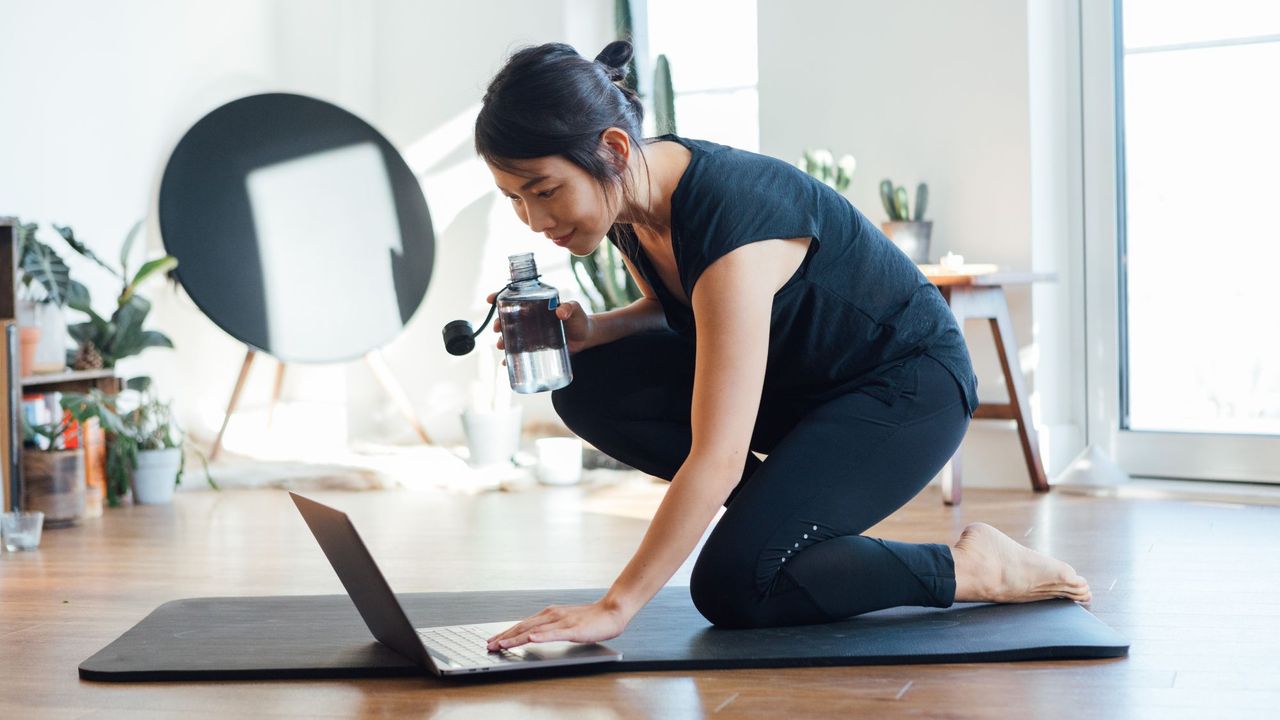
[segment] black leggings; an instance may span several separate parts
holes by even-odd
[[[765,627],[828,622],[879,609],[904,605],[946,607],[954,602],[955,578],[953,557],[948,544],[915,544],[872,538],[860,535],[918,494],[938,472],[959,445],[969,423],[960,386],[940,363],[924,355],[907,376],[902,394],[891,404],[857,391],[805,408],[763,398],[750,448],[768,456],[764,461],[749,453],[742,479],[725,503],[727,509],[707,539],[692,571],[691,592],[695,606],[710,622],[723,627]],[[555,409],[570,429],[611,457],[652,475],[671,480],[690,452],[694,347],[691,341],[665,330],[641,333],[576,353],[571,359],[574,381],[551,395]]]

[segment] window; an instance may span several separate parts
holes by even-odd
[[[726,0],[693,3],[674,0],[646,0],[647,12],[648,62],[644,64],[651,74],[658,54],[666,55],[670,64],[675,98],[676,131],[682,136],[713,141],[752,151],[759,150],[756,0]],[[651,104],[648,112],[646,132],[653,132]],[[642,87],[652,87],[652,77],[642,82]]]
[[[1280,187],[1280,2],[1253,0],[1124,0],[1121,11],[1123,69],[1120,90],[1123,181],[1120,195],[1123,299],[1122,322],[1127,349],[1121,360],[1125,394],[1123,427],[1131,430],[1280,435],[1280,297],[1275,290],[1275,276],[1280,267],[1280,226],[1274,210]]]

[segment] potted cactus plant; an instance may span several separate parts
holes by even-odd
[[[928,201],[928,188],[926,183],[922,182],[917,185],[914,212],[911,211],[907,190],[902,186],[894,186],[890,179],[884,179],[880,185],[880,198],[890,219],[881,224],[882,231],[917,264],[928,263],[932,221],[923,220]]]

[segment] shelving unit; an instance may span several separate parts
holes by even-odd
[[[3,471],[3,508],[7,510],[16,507],[21,497],[20,473],[22,447],[15,414],[20,411],[22,394],[30,389],[45,392],[85,392],[95,387],[111,394],[118,393],[123,385],[112,369],[78,371],[68,370],[57,373],[21,376],[16,346],[12,353],[0,351],[0,377],[3,381],[6,402],[0,403],[0,423],[5,431],[0,436],[0,467]],[[9,339],[9,327],[17,325],[18,250],[17,218],[0,217],[0,332],[0,336]]]

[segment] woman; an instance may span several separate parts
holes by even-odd
[[[643,298],[624,308],[589,316],[573,301],[555,310],[564,323],[575,379],[551,397],[567,426],[610,456],[672,482],[637,552],[602,599],[589,605],[550,607],[489,639],[489,650],[555,640],[590,642],[614,638],[687,559],[722,504],[728,508],[708,538],[692,572],[691,595],[698,610],[716,626],[741,628],[827,622],[898,605],[946,607],[957,601],[1024,602],[1057,597],[1089,601],[1089,586],[1069,565],[1021,546],[987,524],[968,525],[954,545],[903,543],[860,535],[923,490],[958,447],[977,402],[976,383],[962,336],[944,300],[918,269],[839,194],[784,162],[712,143],[669,136],[641,141],[642,107],[636,95],[619,83],[633,51],[619,40],[590,62],[566,45],[549,44],[518,51],[491,81],[476,123],[476,147],[521,221],[578,257],[590,255],[606,237],[620,248]]]

